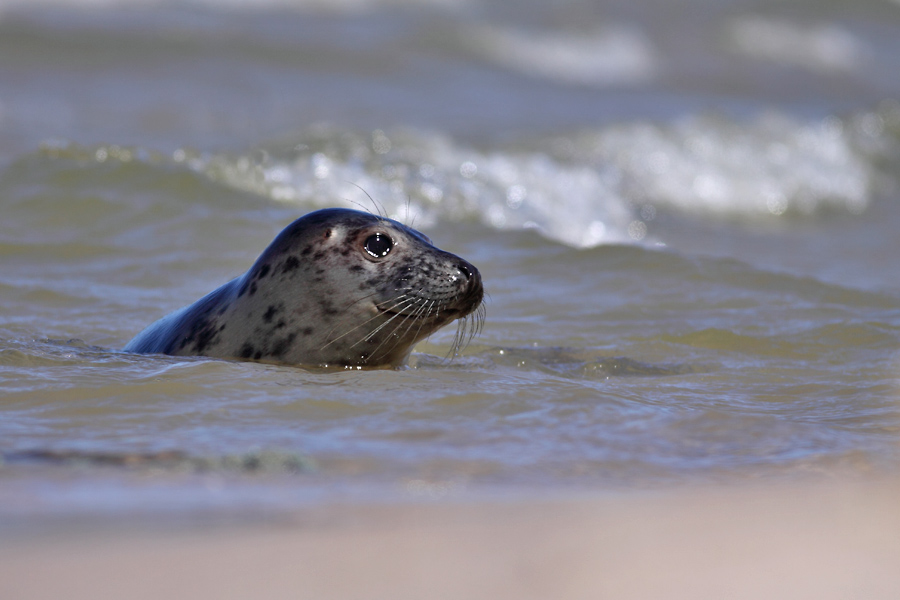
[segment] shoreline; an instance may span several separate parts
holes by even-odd
[[[21,600],[57,597],[73,599],[192,597],[199,598],[390,598],[394,600],[430,598],[490,599],[587,598],[747,599],[754,598],[900,598],[900,480],[866,482],[739,486],[611,494],[563,499],[385,504],[345,504],[298,509],[281,518],[249,523],[154,529],[151,523],[90,531],[72,529],[0,541],[0,597]]]

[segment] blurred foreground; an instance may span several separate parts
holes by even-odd
[[[90,536],[55,534],[0,548],[0,597],[19,600],[58,598],[74,600],[186,598],[272,598],[510,599],[627,598],[710,599],[810,598],[818,600],[900,598],[900,482],[891,482],[679,491],[510,502],[319,506],[262,525],[173,532],[107,530]]]

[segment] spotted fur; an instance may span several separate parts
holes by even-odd
[[[344,209],[326,209],[307,214],[283,230],[248,271],[189,306],[150,325],[124,348],[130,352],[209,356],[302,365],[393,366],[404,364],[414,344],[455,319],[461,320],[453,349],[457,349],[479,330],[484,320],[482,279],[476,267],[454,255],[434,247],[426,236],[397,222],[363,212]],[[388,237],[393,245],[384,257],[366,251],[366,240],[377,234]]]

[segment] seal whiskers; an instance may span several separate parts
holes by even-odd
[[[476,336],[480,334],[483,328],[486,317],[486,309],[482,301],[472,313],[458,319],[456,332],[448,356],[455,356],[465,348],[471,341]]]
[[[381,317],[381,313],[376,315],[363,322],[340,335],[335,337],[321,348],[323,349],[336,342],[353,332],[362,327]],[[393,310],[404,303],[403,300],[396,305],[387,310]],[[378,331],[388,323],[383,323],[374,331]],[[364,298],[350,304],[352,305],[365,299]],[[400,315],[399,313],[395,313],[394,316]],[[367,335],[371,335],[374,332],[371,332]],[[405,294],[401,296],[401,298],[405,297]],[[394,318],[393,316],[388,322]],[[363,338],[362,342],[367,338]],[[371,295],[366,297],[366,298],[371,297]],[[354,346],[360,342],[358,341]]]
[[[408,320],[407,334],[418,319],[419,323],[419,329],[414,339],[420,339],[419,335],[426,319],[430,316],[430,307],[428,313],[423,317],[421,314],[425,308],[424,304],[417,309],[415,313],[407,315],[405,319],[394,328],[390,335],[386,336],[384,340],[373,350],[372,357],[378,356],[377,351],[382,346],[390,339],[394,337],[396,342],[384,350],[388,352],[396,347],[402,341],[403,336],[397,336],[397,332]]]

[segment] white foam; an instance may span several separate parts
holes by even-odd
[[[642,123],[624,125],[581,136],[575,145],[575,153],[597,164],[615,164],[624,173],[622,193],[640,205],[648,203],[694,213],[725,216],[756,217],[788,213],[811,214],[826,208],[836,208],[856,213],[865,209],[870,200],[874,176],[870,159],[858,150],[846,122],[833,117],[817,121],[802,121],[771,112],[745,124],[712,116],[691,116],[666,125]]]
[[[637,28],[623,25],[606,25],[584,32],[537,32],[505,27],[479,27],[472,32],[474,47],[479,48],[488,59],[498,64],[532,76],[564,83],[594,86],[642,82],[653,78],[657,68],[657,51],[647,36]]]
[[[707,218],[770,220],[789,215],[800,218],[827,210],[860,213],[870,204],[877,178],[876,162],[899,159],[900,103],[885,103],[881,110],[840,119],[802,120],[774,112],[746,122],[715,116],[691,116],[668,123],[632,122],[568,136],[479,150],[432,132],[378,130],[365,134],[329,127],[311,128],[294,146],[255,151],[242,156],[210,155],[178,150],[171,159],[220,183],[306,208],[338,205],[384,211],[391,217],[426,229],[442,221],[478,221],[497,230],[534,230],[549,238],[576,247],[625,242],[658,243],[662,239],[655,229],[659,209]],[[123,160],[121,148],[113,146],[79,151],[93,160]]]
[[[757,17],[744,17],[731,20],[726,29],[735,50],[749,56],[818,71],[850,71],[858,68],[867,60],[871,53],[864,42],[842,27],[831,23],[801,25],[785,20]]]
[[[339,132],[320,134],[341,141],[324,151],[301,146],[290,159],[266,157],[262,162],[220,156],[188,158],[181,152],[181,161],[221,182],[281,201],[311,203],[317,206],[342,205],[371,208],[370,195],[392,218],[426,227],[442,219],[455,220],[475,219],[498,229],[535,229],[549,237],[577,247],[632,240],[627,228],[634,218],[625,200],[617,193],[618,175],[614,169],[599,169],[584,165],[564,165],[540,152],[482,152],[455,144],[445,136],[405,132],[390,136],[379,129],[367,139]]]

